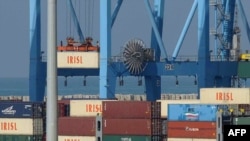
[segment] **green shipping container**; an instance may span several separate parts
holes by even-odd
[[[238,76],[241,78],[250,78],[250,62],[248,61],[239,61],[238,64]]]
[[[233,119],[233,125],[250,125],[250,117],[237,117]]]
[[[42,141],[42,136],[34,135],[35,136],[29,135],[0,135],[0,141]]]
[[[103,138],[102,141],[161,141],[161,140],[160,136],[135,136],[119,135],[103,135],[102,138]]]

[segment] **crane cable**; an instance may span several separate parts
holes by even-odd
[[[84,28],[86,35],[91,37],[92,35],[93,37],[93,23],[94,17],[93,19],[94,11],[94,1],[92,0],[85,0],[84,2],[85,7],[84,10],[85,8],[84,15],[85,13],[84,17],[85,23],[84,27],[86,28]]]
[[[76,0],[73,1],[74,5],[76,8],[76,12],[78,9],[78,14],[79,22],[81,23],[82,16],[84,16],[84,21],[82,22],[86,24],[82,25],[84,26],[84,31],[85,35],[90,37],[94,36],[93,35],[93,31],[94,19],[93,14],[94,16],[94,0],[85,0],[83,4],[84,4],[84,15],[81,15],[81,7],[82,5],[81,0],[78,0],[78,3],[77,2]],[[72,22],[72,18],[69,10],[67,4],[66,5],[66,32],[67,36],[73,37],[75,35],[74,28]],[[78,5],[78,8],[77,6]]]

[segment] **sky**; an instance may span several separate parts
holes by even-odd
[[[29,26],[29,0],[0,0],[0,37],[1,41],[0,52],[0,77],[28,77],[29,75]],[[112,49],[112,56],[119,55],[123,50],[123,45],[129,40],[135,38],[139,38],[143,40],[148,48],[150,44],[151,26],[148,14],[146,10],[144,0],[125,0],[122,5],[117,17],[116,21],[112,29],[112,39],[111,43]],[[162,39],[168,55],[170,57],[176,45],[181,32],[193,3],[193,0],[165,0],[165,8],[163,30],[163,35]],[[79,20],[83,31],[84,36],[92,36],[95,41],[99,41],[100,37],[99,7],[99,0],[72,0],[73,4],[78,6],[75,7],[77,16],[80,16]],[[78,38],[72,22],[70,20],[69,8],[66,5],[66,0],[57,0],[58,7],[57,8],[58,12],[57,14],[58,32],[57,36],[59,45],[60,41],[65,41],[66,37],[71,36]],[[196,13],[188,31],[186,38],[185,38],[179,55],[194,55],[197,51],[197,13]],[[41,22],[42,26],[41,41],[42,51],[47,51],[46,45],[47,9],[47,0],[41,0]],[[242,28],[241,45],[242,49],[249,47],[249,43]],[[250,0],[242,0],[243,6],[246,7],[250,6]],[[250,9],[244,8],[246,14],[249,22],[250,14]],[[114,6],[117,0],[112,0],[112,9]],[[212,14],[213,8],[209,8]],[[212,40],[214,36],[210,36],[210,40]],[[89,9],[86,5],[90,6]],[[86,17],[87,14],[90,17]]]

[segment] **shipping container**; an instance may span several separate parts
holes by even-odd
[[[144,136],[161,135],[162,133],[162,128],[161,119],[103,119],[103,135],[140,135]]]
[[[161,110],[160,105],[161,107],[160,102],[139,101],[103,101],[102,106],[103,104],[103,110],[102,114],[103,118],[144,118],[160,118],[161,113],[160,115]]]
[[[168,124],[168,129],[167,134],[169,138],[208,138],[212,139],[216,138],[216,122],[205,122],[197,121],[199,122],[193,121],[169,121]]]
[[[43,141],[42,139],[42,135],[0,135],[0,141]]]
[[[215,139],[205,139],[199,138],[195,138],[191,141],[218,141]]]
[[[238,64],[238,71],[237,69],[238,73],[237,75],[240,77],[238,78],[249,78],[250,76],[250,72],[249,74],[250,70],[250,62],[248,61],[239,61]]]
[[[42,135],[43,133],[43,122],[42,118],[34,118],[36,119],[28,118],[0,118],[0,135]]]
[[[70,100],[70,116],[79,117],[89,117],[93,116],[92,117],[97,115],[98,114],[102,113],[102,100]]]
[[[64,103],[65,105],[69,105],[70,103],[70,99],[62,99],[57,101],[59,102],[57,103]]]
[[[233,120],[233,125],[250,125],[250,117],[234,117]]]
[[[69,136],[95,136],[96,130],[96,118],[94,117],[59,117],[58,120],[58,135]]]
[[[58,103],[58,116],[61,117],[66,116],[70,116],[70,107],[69,106],[71,105],[63,103]]]
[[[58,141],[96,141],[96,137],[94,136],[64,136],[60,135],[59,137],[58,135]]]
[[[42,102],[0,102],[0,118],[41,118],[43,115],[43,109],[44,103]]]
[[[200,100],[156,100],[161,103],[161,118],[167,118],[168,114],[168,104],[196,104],[200,103]]]
[[[193,141],[193,139],[191,138],[168,138],[167,141]]]
[[[216,139],[209,139],[195,138],[168,138],[167,141],[216,141]]]
[[[57,64],[58,68],[99,68],[99,53],[97,52],[58,52],[57,55]]]
[[[66,112],[65,108],[65,104],[63,103],[58,103],[58,116],[61,117],[66,116],[65,110]]]
[[[218,109],[217,110],[217,105],[196,104],[169,104],[168,107],[168,120],[171,121],[216,121],[216,117]]]
[[[201,103],[210,104],[249,104],[250,102],[250,88],[201,88],[200,91],[200,99]]]
[[[129,135],[106,135],[102,136],[102,141],[162,141],[162,137],[160,136],[139,136],[133,135],[135,136]]]

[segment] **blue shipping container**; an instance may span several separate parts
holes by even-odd
[[[43,116],[43,105],[45,105],[41,102],[0,102],[0,118],[39,118]]]
[[[169,104],[168,107],[168,120],[171,121],[216,121],[217,105],[213,105],[197,104]]]

